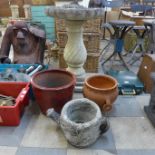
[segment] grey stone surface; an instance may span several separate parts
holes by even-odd
[[[143,117],[112,117],[114,118],[110,118],[110,123],[116,147],[117,150],[121,149],[137,150],[145,149],[150,150],[155,148],[155,130],[147,118]]]
[[[144,150],[146,149],[136,150],[128,150],[124,149],[126,150],[117,150],[117,155],[155,155],[155,149],[153,150],[154,149],[150,150],[146,150],[148,149]]]
[[[8,146],[10,147],[6,146],[0,146],[0,155],[15,155],[18,148],[16,147],[12,147]]]
[[[112,132],[112,131],[110,128],[106,133],[102,134],[102,135],[95,143],[90,146],[84,149],[95,150],[104,150],[110,153],[115,154],[117,153],[114,139]],[[68,148],[71,149],[78,149],[76,148],[68,143]]]
[[[25,133],[27,127],[29,123],[29,121],[34,113],[36,112],[36,109],[33,109],[34,105],[30,104],[29,106],[25,108],[25,110],[24,114],[21,119],[21,122],[19,126],[11,127],[4,127],[6,126],[2,127],[1,125],[0,130],[0,145],[3,146],[19,146]]]
[[[150,98],[150,94],[144,94],[136,96],[136,99],[142,110],[143,110],[144,106],[150,105],[149,104]]]
[[[73,4],[75,5],[68,5],[63,7],[59,7],[51,6],[51,7],[46,9],[45,13],[49,16],[51,16],[62,19],[69,20],[79,20],[77,21],[87,20],[103,17],[104,15],[104,10],[103,8],[99,9],[101,8],[86,8],[82,6],[82,7],[79,5]]]
[[[113,109],[109,112],[107,114],[108,116],[113,117],[143,117],[144,115],[144,114],[137,100],[137,97],[133,96],[119,96],[113,105]]]
[[[68,149],[67,151],[67,155],[115,155],[117,154],[113,154],[109,152],[102,150],[91,150],[87,149],[79,150],[72,149]]]
[[[44,114],[40,114],[38,115],[33,115],[29,121],[29,125],[26,130],[23,138],[21,144],[22,147],[28,147],[45,148],[55,148],[59,149],[63,148],[67,148],[67,142],[59,126],[49,118],[43,115]]]
[[[64,149],[53,149],[45,148],[47,149],[43,148],[39,148],[27,147],[22,147],[18,148],[18,149],[16,153],[16,155],[67,155],[67,151]]]

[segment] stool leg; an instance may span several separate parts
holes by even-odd
[[[133,62],[129,64],[132,65],[133,64],[141,58],[141,57],[145,55],[144,49],[142,44],[139,44],[137,47],[139,46],[141,52],[140,56],[139,56],[135,59],[133,60],[135,61],[131,61]],[[132,60],[132,59],[131,58],[131,60]]]
[[[133,49],[132,51],[132,55],[128,62],[130,62],[133,58],[136,52],[139,45],[137,44],[136,44]]]
[[[107,16],[107,11],[105,11],[104,19],[104,23],[106,23],[106,22],[107,18],[106,20]],[[106,33],[105,27],[103,30],[103,34],[102,39],[105,39],[105,31]]]
[[[141,53],[142,54],[135,59],[133,59],[133,61],[129,64],[132,65],[137,61],[140,59],[143,54]],[[130,62],[132,60],[131,58]]]
[[[141,56],[144,56],[146,52],[145,51],[143,45],[141,43],[140,47],[141,53],[142,51]]]
[[[139,45],[136,43],[132,50],[131,49],[132,54],[127,62],[128,63],[130,64],[131,60],[132,61],[135,54]]]
[[[110,43],[111,45],[110,40],[107,45],[104,47],[100,53],[102,54],[100,55],[104,54],[103,51],[105,51],[110,45]]]
[[[101,65],[103,65],[108,61],[116,54],[115,51],[103,62],[101,62]]]
[[[127,69],[128,70],[130,70],[127,64],[124,60],[121,54],[122,53],[118,53],[118,55],[120,59],[123,63],[124,65]]]
[[[106,46],[102,49],[102,51],[100,52],[100,60],[99,61],[102,61],[103,58],[104,58],[105,55],[108,51],[105,50],[108,50],[110,47],[111,44],[113,44],[113,40],[110,40]],[[105,51],[105,52],[104,52]]]

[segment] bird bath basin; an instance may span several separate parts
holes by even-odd
[[[66,46],[64,50],[64,58],[68,66],[67,70],[72,72],[72,73],[76,75],[77,81],[78,82],[83,81],[85,77],[85,71],[83,67],[87,57],[87,53],[83,40],[83,30],[82,26],[85,21],[87,20],[99,18],[103,17],[104,13],[104,9],[98,8],[86,8],[80,5],[75,1],[73,3],[59,7],[52,6],[47,8],[46,11],[45,11],[48,16],[52,16],[58,18],[64,19],[66,23],[68,39]]]

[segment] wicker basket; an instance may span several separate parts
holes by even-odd
[[[49,48],[46,50],[45,51],[44,57],[44,61],[46,64],[50,64],[52,60],[57,60],[58,59],[58,55],[59,49],[58,47],[56,48]]]
[[[98,53],[88,53],[86,63],[85,62],[84,67],[86,71],[87,72],[98,72],[98,68],[99,58],[100,54]]]
[[[96,51],[99,51],[100,45],[100,34],[98,33],[84,33],[83,36],[85,46],[88,51],[94,51],[92,50]],[[67,42],[68,36],[67,38],[67,33],[65,32],[59,32],[57,33],[58,43],[60,48],[64,48]]]
[[[93,20],[89,20],[85,23],[84,24],[84,32],[96,33],[100,33],[100,29],[101,19],[95,19]],[[59,31],[66,31],[66,29],[65,20],[61,19],[56,19],[56,29],[57,33]]]
[[[101,54],[97,53],[88,53],[87,58],[87,59],[84,65],[84,70],[85,68],[86,72],[97,72],[98,70],[99,55]],[[64,59],[63,54],[63,49],[60,49],[58,53],[59,61],[59,67],[62,68],[66,68],[67,66],[67,65]]]
[[[124,43],[124,47],[127,52],[129,52],[133,50],[134,46],[135,46],[137,41],[137,37],[135,33],[133,32],[128,32],[125,37]],[[144,50],[146,50],[147,52],[148,48],[148,40],[149,42],[148,37],[147,35],[144,40],[144,44],[143,47],[144,45]],[[141,50],[139,48],[138,47],[137,51]]]

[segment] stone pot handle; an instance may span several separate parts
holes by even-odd
[[[108,132],[108,130],[110,126],[110,125],[105,117],[102,117],[101,121],[100,130],[100,135],[106,132],[107,130]]]
[[[103,105],[102,110],[105,112],[110,111],[112,109],[112,105],[110,99],[108,97],[106,100],[106,103]]]
[[[60,114],[59,114],[52,108],[51,108],[47,110],[46,115],[56,122],[59,126],[60,124]]]

